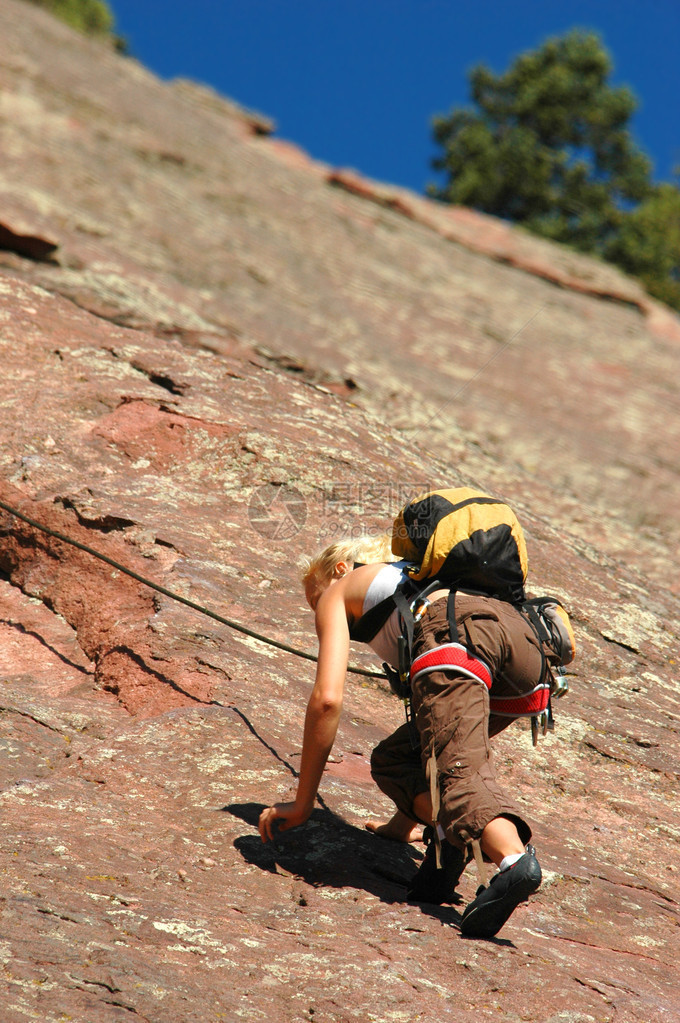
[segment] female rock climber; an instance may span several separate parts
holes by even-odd
[[[450,643],[446,588],[429,594],[414,629],[411,666],[411,702],[420,745],[414,751],[407,724],[375,747],[370,770],[379,788],[395,802],[397,810],[388,824],[373,829],[384,836],[412,842],[421,825],[429,826],[433,840],[408,895],[413,901],[454,902],[456,885],[477,841],[477,858],[493,861],[500,870],[487,887],[481,887],[463,914],[460,931],[467,936],[489,938],[498,932],[516,907],[540,886],[541,870],[529,840],[532,832],[519,807],[503,792],[496,778],[488,739],[514,719],[490,714],[490,689],[493,696],[514,701],[533,691],[542,670],[541,655],[528,623],[512,605],[496,599],[456,592],[455,609],[459,643]],[[351,626],[406,579],[404,562],[391,562],[386,540],[375,542],[371,551],[363,541],[337,542],[307,564],[303,577],[306,598],[315,615],[319,646],[317,672],[306,713],[298,787],[294,801],[274,804],[262,811],[258,825],[263,842],[274,838],[274,824],[282,831],[304,824],[311,814],[323,772],[337,733],[349,654]],[[397,642],[402,626],[397,608],[369,644],[386,663],[397,666]],[[441,870],[437,861],[441,841]]]

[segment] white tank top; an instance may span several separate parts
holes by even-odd
[[[401,561],[386,565],[379,571],[369,585],[364,600],[362,610],[364,614],[383,600],[394,593],[398,585],[408,578],[405,570],[406,562]],[[381,659],[394,667],[398,667],[398,638],[401,632],[400,614],[396,608],[379,631],[368,644],[378,655]]]

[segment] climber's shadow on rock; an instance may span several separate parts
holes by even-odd
[[[277,832],[274,841],[263,843],[259,835],[243,835],[235,840],[234,845],[245,861],[271,873],[283,873],[291,875],[314,887],[356,888],[365,890],[387,903],[402,903],[406,901],[406,888],[424,857],[411,845],[386,840],[352,825],[326,809],[315,809],[305,825],[285,832]],[[264,804],[248,803],[227,805],[222,809],[256,828]],[[436,916],[446,923],[456,922],[461,918],[452,908],[421,904],[422,910]]]

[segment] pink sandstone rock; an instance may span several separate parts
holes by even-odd
[[[539,1023],[675,1023],[680,1016],[678,734],[678,350],[671,312],[652,306],[670,330],[652,329],[646,300],[615,272],[465,211],[449,210],[389,186],[331,187],[313,164],[279,158],[274,141],[255,136],[234,104],[189,83],[162,83],[136,63],[78,35],[32,4],[6,0],[0,5],[0,60],[2,183],[59,249],[48,264],[8,250],[0,254],[0,502],[226,619],[312,654],[315,630],[298,583],[297,559],[341,532],[384,530],[404,497],[428,484],[473,483],[510,500],[527,530],[531,590],[564,596],[580,645],[570,692],[556,707],[556,729],[533,747],[528,728],[516,724],[495,743],[498,771],[533,818],[545,884],[492,942],[465,941],[458,930],[460,911],[477,887],[474,871],[463,875],[461,906],[415,907],[403,899],[424,850],[379,840],[364,827],[391,811],[367,775],[371,749],[403,716],[384,683],[350,672],[338,738],[310,822],[263,847],[255,828],[260,807],[294,791],[313,664],[207,617],[0,509],[0,792],[1,796],[0,997],[3,1021],[205,1023],[209,1020],[518,1022]],[[375,669],[374,660],[357,646],[354,663]]]

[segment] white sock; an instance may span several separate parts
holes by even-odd
[[[508,869],[516,863],[525,853],[519,853],[517,854],[512,854],[504,857],[500,864],[499,869],[502,872]]]

